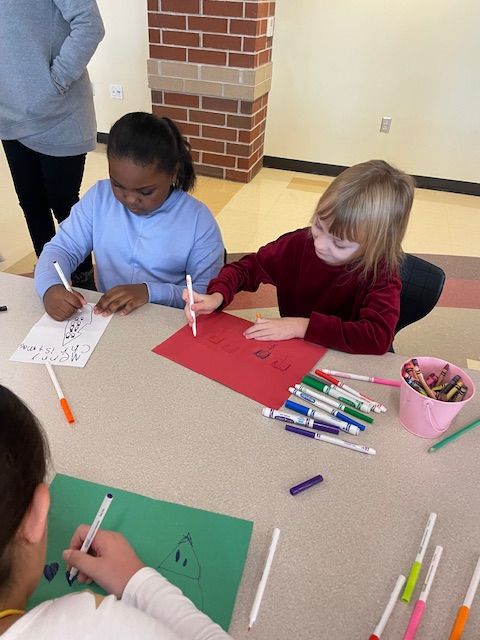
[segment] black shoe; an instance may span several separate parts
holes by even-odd
[[[89,271],[79,272],[75,271],[71,276],[72,284],[75,287],[81,288],[94,291],[97,291],[94,279],[94,273],[93,269]]]

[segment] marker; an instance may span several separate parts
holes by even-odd
[[[448,436],[440,441],[436,443],[428,449],[428,453],[433,452],[459,437],[468,431],[480,425],[480,419],[478,419],[473,422],[460,429],[456,432]]]
[[[412,640],[414,639],[426,607],[426,603],[438,566],[443,550],[443,546],[437,546],[435,549],[426,578],[419,597],[415,605],[410,618],[408,624],[403,640]]]
[[[365,426],[357,422],[341,412],[334,408],[310,395],[289,386],[289,392],[294,395],[312,404],[328,414],[337,417],[342,421],[347,423],[348,426],[338,424],[337,426],[344,431],[353,435],[358,435],[360,431],[365,429]]]
[[[373,633],[368,640],[380,640],[381,635],[383,632],[391,614],[398,600],[400,592],[406,580],[405,576],[401,575],[397,579],[395,586],[392,592],[386,607],[379,622],[375,628]]]
[[[249,621],[248,631],[250,631],[257,618],[260,606],[263,596],[276,549],[280,533],[279,528],[274,528],[272,538],[262,576],[257,589],[250,614]]]
[[[356,397],[362,398],[368,401],[377,406],[380,411],[386,412],[386,407],[368,397],[345,384],[336,378],[325,373],[321,369],[316,369],[315,374],[325,379],[332,384],[338,387],[347,391]]]
[[[192,327],[192,333],[195,338],[197,334],[196,321],[196,316],[195,312],[191,308],[194,303],[193,292],[192,281],[191,277],[188,273],[186,276],[186,284],[190,303],[190,312],[193,320]]]
[[[448,640],[460,640],[465,626],[469,616],[471,606],[480,582],[480,558],[479,558],[470,583],[462,606],[459,607],[453,627]]]
[[[376,455],[376,450],[365,445],[359,445],[330,436],[311,431],[287,424],[284,430],[318,440],[366,454],[372,455]]]
[[[373,423],[373,417],[367,415],[331,397],[327,394],[320,393],[311,388],[307,384],[302,383],[294,385],[296,389],[310,395],[319,400],[337,409],[339,409],[357,418],[369,423]]]
[[[346,431],[351,425],[349,423],[325,413],[304,406],[288,399],[285,403],[285,407],[291,410],[306,416],[334,426]]]
[[[303,491],[323,481],[323,475],[317,475],[301,483],[290,488],[289,491],[292,496],[294,496]]]
[[[401,383],[399,380],[387,379],[371,376],[367,376],[363,375],[332,370],[326,369],[321,370],[328,374],[342,378],[369,382],[397,387],[400,387]]]
[[[317,390],[338,400],[344,404],[351,406],[357,409],[368,413],[374,410],[374,405],[363,401],[357,397],[346,393],[339,388],[326,383],[309,375],[303,376],[302,383],[303,383]]]
[[[100,506],[93,522],[89,529],[86,537],[79,551],[86,553],[89,549],[100,526],[110,506],[113,496],[111,493],[107,493]],[[73,582],[78,574],[78,569],[72,566],[69,572],[68,570],[66,576],[70,586]]]
[[[57,261],[53,261],[53,264],[64,286],[69,292],[73,292],[72,288],[70,284],[66,278],[61,267]]]
[[[46,367],[56,391],[57,394],[60,401],[60,404],[64,413],[68,423],[71,424],[75,422],[72,412],[60,386],[57,378],[50,363],[46,362]]]
[[[262,408],[262,416],[288,423],[309,427],[314,429],[337,435],[340,428],[316,421],[311,418],[301,416],[297,416],[284,412],[279,411],[266,407]]]
[[[420,574],[423,560],[435,523],[437,515],[432,512],[429,516],[420,544],[416,557],[412,565],[404,591],[401,598],[404,602],[410,602],[412,596],[419,576]]]

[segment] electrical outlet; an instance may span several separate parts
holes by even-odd
[[[271,16],[267,18],[267,22],[266,35],[268,37],[272,37],[274,32],[274,20],[275,20],[273,16]]]
[[[110,96],[112,99],[123,100],[123,86],[119,84],[111,84],[110,87]]]
[[[380,132],[388,134],[389,133],[392,121],[392,117],[383,117],[381,121]]]

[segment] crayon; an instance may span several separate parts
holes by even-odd
[[[440,373],[438,380],[436,384],[439,385],[443,384],[449,369],[449,365],[447,362]]]
[[[435,394],[430,388],[426,382],[418,364],[418,360],[412,357],[412,362],[417,379],[425,391],[428,396],[432,398],[436,398]]]

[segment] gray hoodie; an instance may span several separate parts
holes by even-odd
[[[59,156],[79,155],[94,148],[96,140],[96,125],[91,86],[86,67],[104,34],[103,23],[95,0],[0,0],[0,138],[7,140],[15,139],[32,149],[48,155]]]

